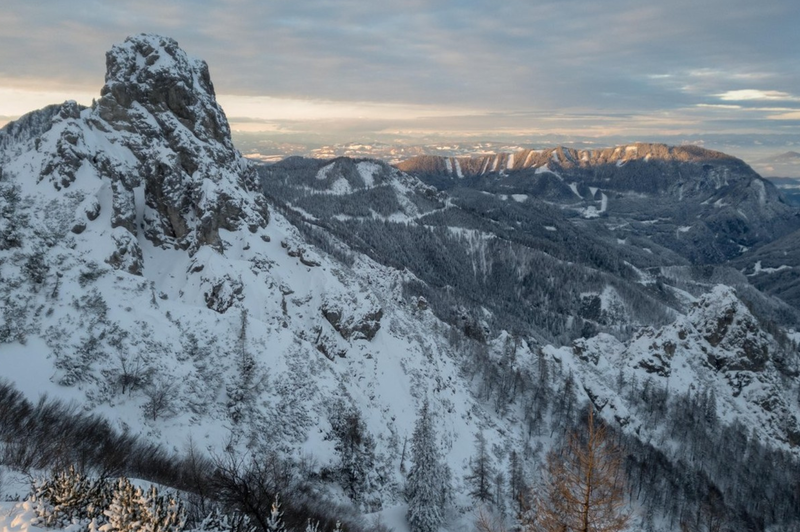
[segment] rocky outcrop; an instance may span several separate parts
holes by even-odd
[[[719,285],[695,302],[687,315],[660,329],[644,328],[621,351],[620,359],[629,367],[644,371],[649,379],[663,379],[663,386],[681,391],[684,386],[714,388],[718,397],[731,397],[736,404],[735,409],[745,409],[772,431],[772,437],[794,445],[799,441],[800,423],[783,393],[785,382],[793,376],[786,370],[795,366],[786,364],[787,358],[793,359],[796,365],[797,354],[786,353],[779,343],[765,331],[758,320],[738,298],[734,290],[726,286]],[[586,359],[583,353],[598,349],[599,336],[586,341],[576,353]]]
[[[221,251],[220,229],[235,230],[244,225],[253,233],[268,222],[267,206],[262,200],[245,195],[256,191],[255,172],[233,147],[226,117],[217,102],[206,62],[189,58],[173,39],[141,34],[128,39],[108,52],[106,82],[91,120],[108,124],[117,131],[131,133],[123,137],[137,158],[145,192],[144,232],[147,238],[157,245],[178,247],[193,252],[200,246],[209,245]]]
[[[372,340],[380,329],[383,310],[369,299],[364,303],[351,298],[347,300],[339,298],[327,298],[319,309],[323,316],[338,333],[346,340]]]
[[[0,146],[6,147],[5,154],[15,154],[14,144],[42,153],[40,168],[35,169],[37,182],[49,182],[57,190],[70,190],[70,194],[85,194],[72,190],[76,180],[95,177],[110,183],[112,202],[111,226],[130,232],[131,238],[114,238],[122,246],[109,257],[109,264],[131,271],[140,271],[138,267],[131,268],[124,256],[141,256],[138,239],[143,236],[159,247],[183,249],[193,255],[203,245],[223,252],[219,231],[245,228],[254,233],[267,224],[269,216],[265,201],[259,192],[255,171],[233,146],[226,117],[217,103],[206,63],[189,57],[173,39],[143,34],[129,38],[106,53],[107,74],[100,98],[88,109],[71,101],[31,113],[0,130]],[[77,212],[73,232],[80,233],[87,228],[84,212]],[[143,189],[143,205],[137,205],[136,189]]]
[[[708,349],[708,363],[717,370],[734,371],[763,371],[770,359],[770,351],[777,349],[775,342],[769,339],[753,316],[736,297],[732,291],[718,288],[708,297],[703,298],[694,305],[688,316],[696,330],[713,349]]]

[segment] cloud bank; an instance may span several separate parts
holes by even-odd
[[[338,120],[343,135],[353,130],[386,132],[521,135],[550,131],[591,135],[698,134],[709,133],[800,134],[800,40],[796,36],[800,13],[793,0],[781,0],[757,5],[749,0],[677,0],[650,5],[635,1],[541,0],[402,0],[391,4],[350,0],[312,0],[301,2],[265,2],[257,0],[98,1],[6,0],[0,18],[0,115],[19,115],[41,95],[67,95],[80,100],[98,92],[103,80],[105,51],[131,33],[152,32],[173,36],[190,54],[207,59],[221,101],[235,125],[264,131],[334,129]]]

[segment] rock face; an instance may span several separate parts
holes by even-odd
[[[145,189],[145,234],[155,245],[168,245],[193,250],[202,244],[220,248],[219,229],[235,230],[244,222],[253,233],[268,220],[265,204],[247,205],[238,191],[255,191],[255,175],[233,147],[226,117],[217,103],[206,63],[189,58],[173,39],[141,35],[130,38],[107,53],[106,83],[96,109],[96,116],[116,130],[137,133],[129,146],[138,152]],[[120,201],[119,212],[129,212],[130,201]]]
[[[610,361],[619,365],[622,371],[632,371],[642,383],[649,380],[678,393],[694,390],[713,390],[718,398],[728,398],[721,408],[752,419],[754,423],[768,431],[770,436],[791,446],[800,445],[800,422],[789,397],[785,393],[785,383],[797,377],[800,361],[797,353],[781,345],[771,336],[765,332],[757,319],[737,297],[735,291],[727,286],[719,285],[696,301],[687,315],[660,329],[644,328],[628,344],[621,344],[606,334],[574,343],[573,351],[576,356],[596,366],[602,366]]]
[[[360,305],[356,298],[344,299],[326,299],[320,309],[321,313],[336,331],[346,340],[372,340],[380,329],[383,310],[370,300],[366,300],[366,306]]]
[[[204,244],[223,252],[219,229],[233,231],[245,226],[252,233],[267,225],[269,217],[265,202],[257,190],[254,170],[233,147],[226,117],[217,103],[206,63],[189,57],[173,39],[142,34],[130,38],[108,51],[106,81],[99,98],[89,110],[71,102],[34,112],[3,128],[0,138],[6,158],[18,146],[22,152],[31,141],[44,156],[32,164],[38,182],[49,181],[55,189],[83,196],[90,185],[88,181],[75,188],[76,179],[90,180],[92,174],[106,184],[111,192],[111,222],[118,248],[107,260],[113,267],[141,273],[141,236],[157,247],[187,250],[192,255]],[[94,198],[88,198],[91,209],[77,213],[73,232],[80,233],[99,215],[98,190]]]

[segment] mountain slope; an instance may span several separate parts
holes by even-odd
[[[308,453],[315,458],[311,474],[334,499],[349,500],[338,486],[340,462],[333,426],[342,413],[357,412],[377,446],[367,485],[352,502],[367,511],[402,504],[402,445],[413,429],[418,406],[427,398],[437,419],[439,445],[457,471],[466,464],[472,449],[457,444],[481,430],[510,445],[518,435],[501,430],[497,415],[471,396],[472,383],[461,374],[464,354],[456,350],[445,325],[428,310],[404,297],[401,289],[411,275],[355,254],[345,265],[313,247],[280,213],[269,214],[263,196],[256,191],[253,168],[231,146],[224,115],[216,104],[204,63],[190,59],[173,40],[142,34],[114,47],[108,54],[109,71],[103,95],[91,109],[70,103],[36,112],[3,129],[2,176],[3,218],[0,258],[0,354],[6,378],[33,400],[43,391],[109,417],[114,426],[181,450],[190,438],[211,454],[229,447],[241,452],[278,453],[300,464]]]
[[[335,159],[327,161],[293,158],[258,169],[266,194],[297,222],[333,235],[349,247],[387,265],[410,270],[418,280],[406,287],[409,295],[425,297],[443,319],[467,319],[464,308],[484,307],[483,315],[470,318],[471,323],[482,321],[495,334],[504,327],[548,341],[568,341],[599,323],[599,315],[584,316],[581,307],[608,288],[619,302],[616,315],[606,314],[602,324],[623,335],[622,327],[641,319],[666,322],[680,303],[674,294],[653,291],[646,269],[664,265],[682,265],[685,261],[666,250],[643,243],[645,249],[620,243],[609,231],[588,233],[570,223],[558,208],[540,205],[533,209],[525,197],[505,199],[479,193],[465,193],[454,198],[382,163],[366,160]],[[552,290],[556,283],[564,289]],[[510,301],[525,302],[509,306]],[[537,275],[546,271],[550,277]]]
[[[600,150],[577,150],[560,147],[546,150],[525,150],[511,154],[468,158],[417,157],[398,164],[398,168],[442,189],[454,190],[475,189],[496,194],[526,194],[559,206],[573,217],[576,224],[607,227],[621,239],[633,236],[646,238],[677,253],[694,263],[718,263],[737,256],[748,248],[757,247],[800,228],[800,220],[795,209],[784,204],[774,186],[760,177],[741,161],[721,153],[690,146],[676,147],[654,144],[635,144]]]

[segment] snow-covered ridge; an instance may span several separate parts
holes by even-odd
[[[410,274],[379,265],[360,255],[347,267],[310,245],[281,214],[270,217],[250,166],[231,146],[224,117],[204,79],[204,64],[188,59],[172,40],[138,35],[109,52],[109,73],[103,95],[91,109],[68,103],[30,116],[3,130],[11,148],[2,151],[0,282],[0,355],[4,376],[33,400],[43,391],[106,416],[117,426],[179,448],[190,434],[211,452],[232,441],[236,446],[268,446],[296,459],[311,453],[323,468],[338,467],[334,444],[328,436],[334,400],[358,411],[378,444],[372,475],[374,488],[363,496],[370,508],[402,501],[401,446],[412,430],[420,402],[427,397],[436,413],[442,449],[457,469],[466,463],[472,449],[455,443],[469,440],[492,415],[472,397],[442,324],[422,301],[405,302],[401,287]],[[379,162],[345,162],[354,189],[370,193],[382,188],[417,190],[425,198],[436,191]],[[157,412],[147,411],[148,394],[168,389],[169,403]],[[335,188],[339,175],[331,171],[332,182],[316,167],[308,181]],[[412,202],[400,206],[404,217],[420,214]],[[487,435],[500,432],[486,425]]]
[[[737,421],[753,427],[763,440],[795,450],[800,442],[800,418],[793,391],[786,390],[786,383],[800,373],[800,360],[797,354],[782,346],[764,329],[730,287],[719,285],[695,302],[687,315],[660,329],[642,328],[630,342],[623,344],[606,335],[576,342],[572,350],[577,359],[589,363],[578,367],[592,394],[616,408],[609,388],[614,370],[640,382],[649,382],[675,393],[682,394],[713,391],[717,401],[717,414],[728,423]],[[591,375],[604,367],[608,368],[605,378]],[[625,417],[621,409],[613,415]]]
[[[179,449],[189,432],[204,450],[217,451],[224,445],[276,450],[290,457],[314,456],[313,475],[318,479],[341,467],[331,429],[338,405],[359,413],[376,448],[358,505],[403,514],[404,440],[412,432],[419,405],[427,399],[435,416],[439,447],[454,475],[454,509],[445,528],[455,530],[472,526],[462,509],[472,507],[467,483],[474,435],[483,432],[499,470],[507,471],[512,449],[529,456],[526,473],[531,479],[555,433],[565,431],[580,406],[592,400],[608,421],[659,444],[612,384],[620,373],[643,384],[649,378],[676,392],[714,390],[723,419],[761,434],[770,445],[795,451],[797,407],[784,398],[797,396],[796,356],[781,350],[728,288],[717,288],[671,326],[643,330],[626,345],[605,334],[561,348],[537,345],[533,339],[504,332],[490,338],[482,321],[488,310],[459,308],[456,324],[441,322],[423,297],[409,297],[404,287],[419,280],[409,270],[388,267],[354,251],[348,263],[325,252],[343,244],[310,222],[304,234],[284,210],[269,216],[251,168],[231,146],[224,115],[216,103],[202,63],[188,58],[171,39],[145,35],[132,38],[110,52],[107,87],[95,106],[87,109],[69,103],[32,114],[3,130],[0,220],[0,305],[0,358],[5,376],[32,398],[45,391],[108,417],[114,424]],[[286,164],[287,176],[320,193],[309,198],[327,205],[339,200],[349,209],[412,224],[434,210],[453,209],[450,198],[404,173],[379,162],[342,160]],[[596,290],[598,320],[631,315],[621,294],[606,286]],[[451,160],[452,173],[479,166],[510,172],[542,154],[530,154],[465,163]],[[553,169],[595,156],[561,151],[542,152]],[[492,235],[472,230],[461,235],[468,246],[483,248]],[[529,195],[508,193],[510,202],[533,203]],[[546,224],[542,231],[559,235],[568,226]],[[169,399],[156,408],[151,397],[164,391]],[[306,234],[322,235],[315,246]],[[539,395],[552,398],[551,403],[535,401]],[[600,207],[608,207],[600,188]],[[560,181],[547,171],[540,177]]]

